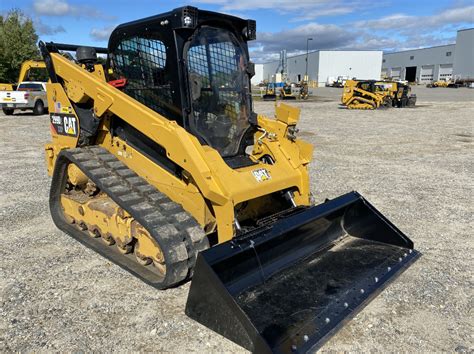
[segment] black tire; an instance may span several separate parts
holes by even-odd
[[[10,108],[2,108],[3,113],[6,115],[13,115],[14,111],[14,109]]]
[[[45,109],[44,104],[42,100],[37,100],[33,109],[33,113],[36,115],[41,115],[45,113]]]

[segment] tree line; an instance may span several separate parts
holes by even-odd
[[[4,16],[0,16],[0,82],[7,83],[16,83],[22,62],[33,59],[42,60],[37,46],[38,38],[32,19],[24,14],[23,12],[17,9],[14,9]]]

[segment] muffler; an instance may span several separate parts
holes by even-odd
[[[420,253],[414,250],[412,241],[398,229],[357,192],[352,192],[316,206],[305,208],[296,208],[286,214],[280,214],[263,223],[261,227],[233,240],[214,247],[199,254],[186,306],[186,315],[252,352],[263,353],[280,353],[303,352],[316,350],[347,321],[419,257]]]

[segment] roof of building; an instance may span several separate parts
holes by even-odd
[[[320,52],[382,52],[382,50],[354,50],[336,49],[333,49],[329,50],[317,50],[309,51],[308,54],[309,55]],[[306,56],[306,52],[301,54],[289,56],[288,55],[287,60],[303,56]],[[267,64],[281,61],[278,59],[274,59],[276,60],[269,61],[262,64]]]
[[[467,31],[474,30],[474,26],[473,28],[469,28],[458,30],[457,32]]]
[[[442,45],[429,47],[422,48],[418,48],[405,50],[394,52],[384,53],[384,55],[388,55],[401,53],[406,52],[422,50],[427,50],[436,48],[452,46],[456,44],[455,43],[451,43],[451,44]]]

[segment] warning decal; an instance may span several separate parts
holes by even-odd
[[[51,124],[57,134],[61,135],[77,137],[78,135],[78,124],[76,116],[73,114],[67,114],[51,113],[50,116]]]
[[[272,179],[271,178],[270,172],[265,169],[265,168],[262,168],[254,170],[253,169],[252,173],[257,181],[260,182],[261,182]]]

